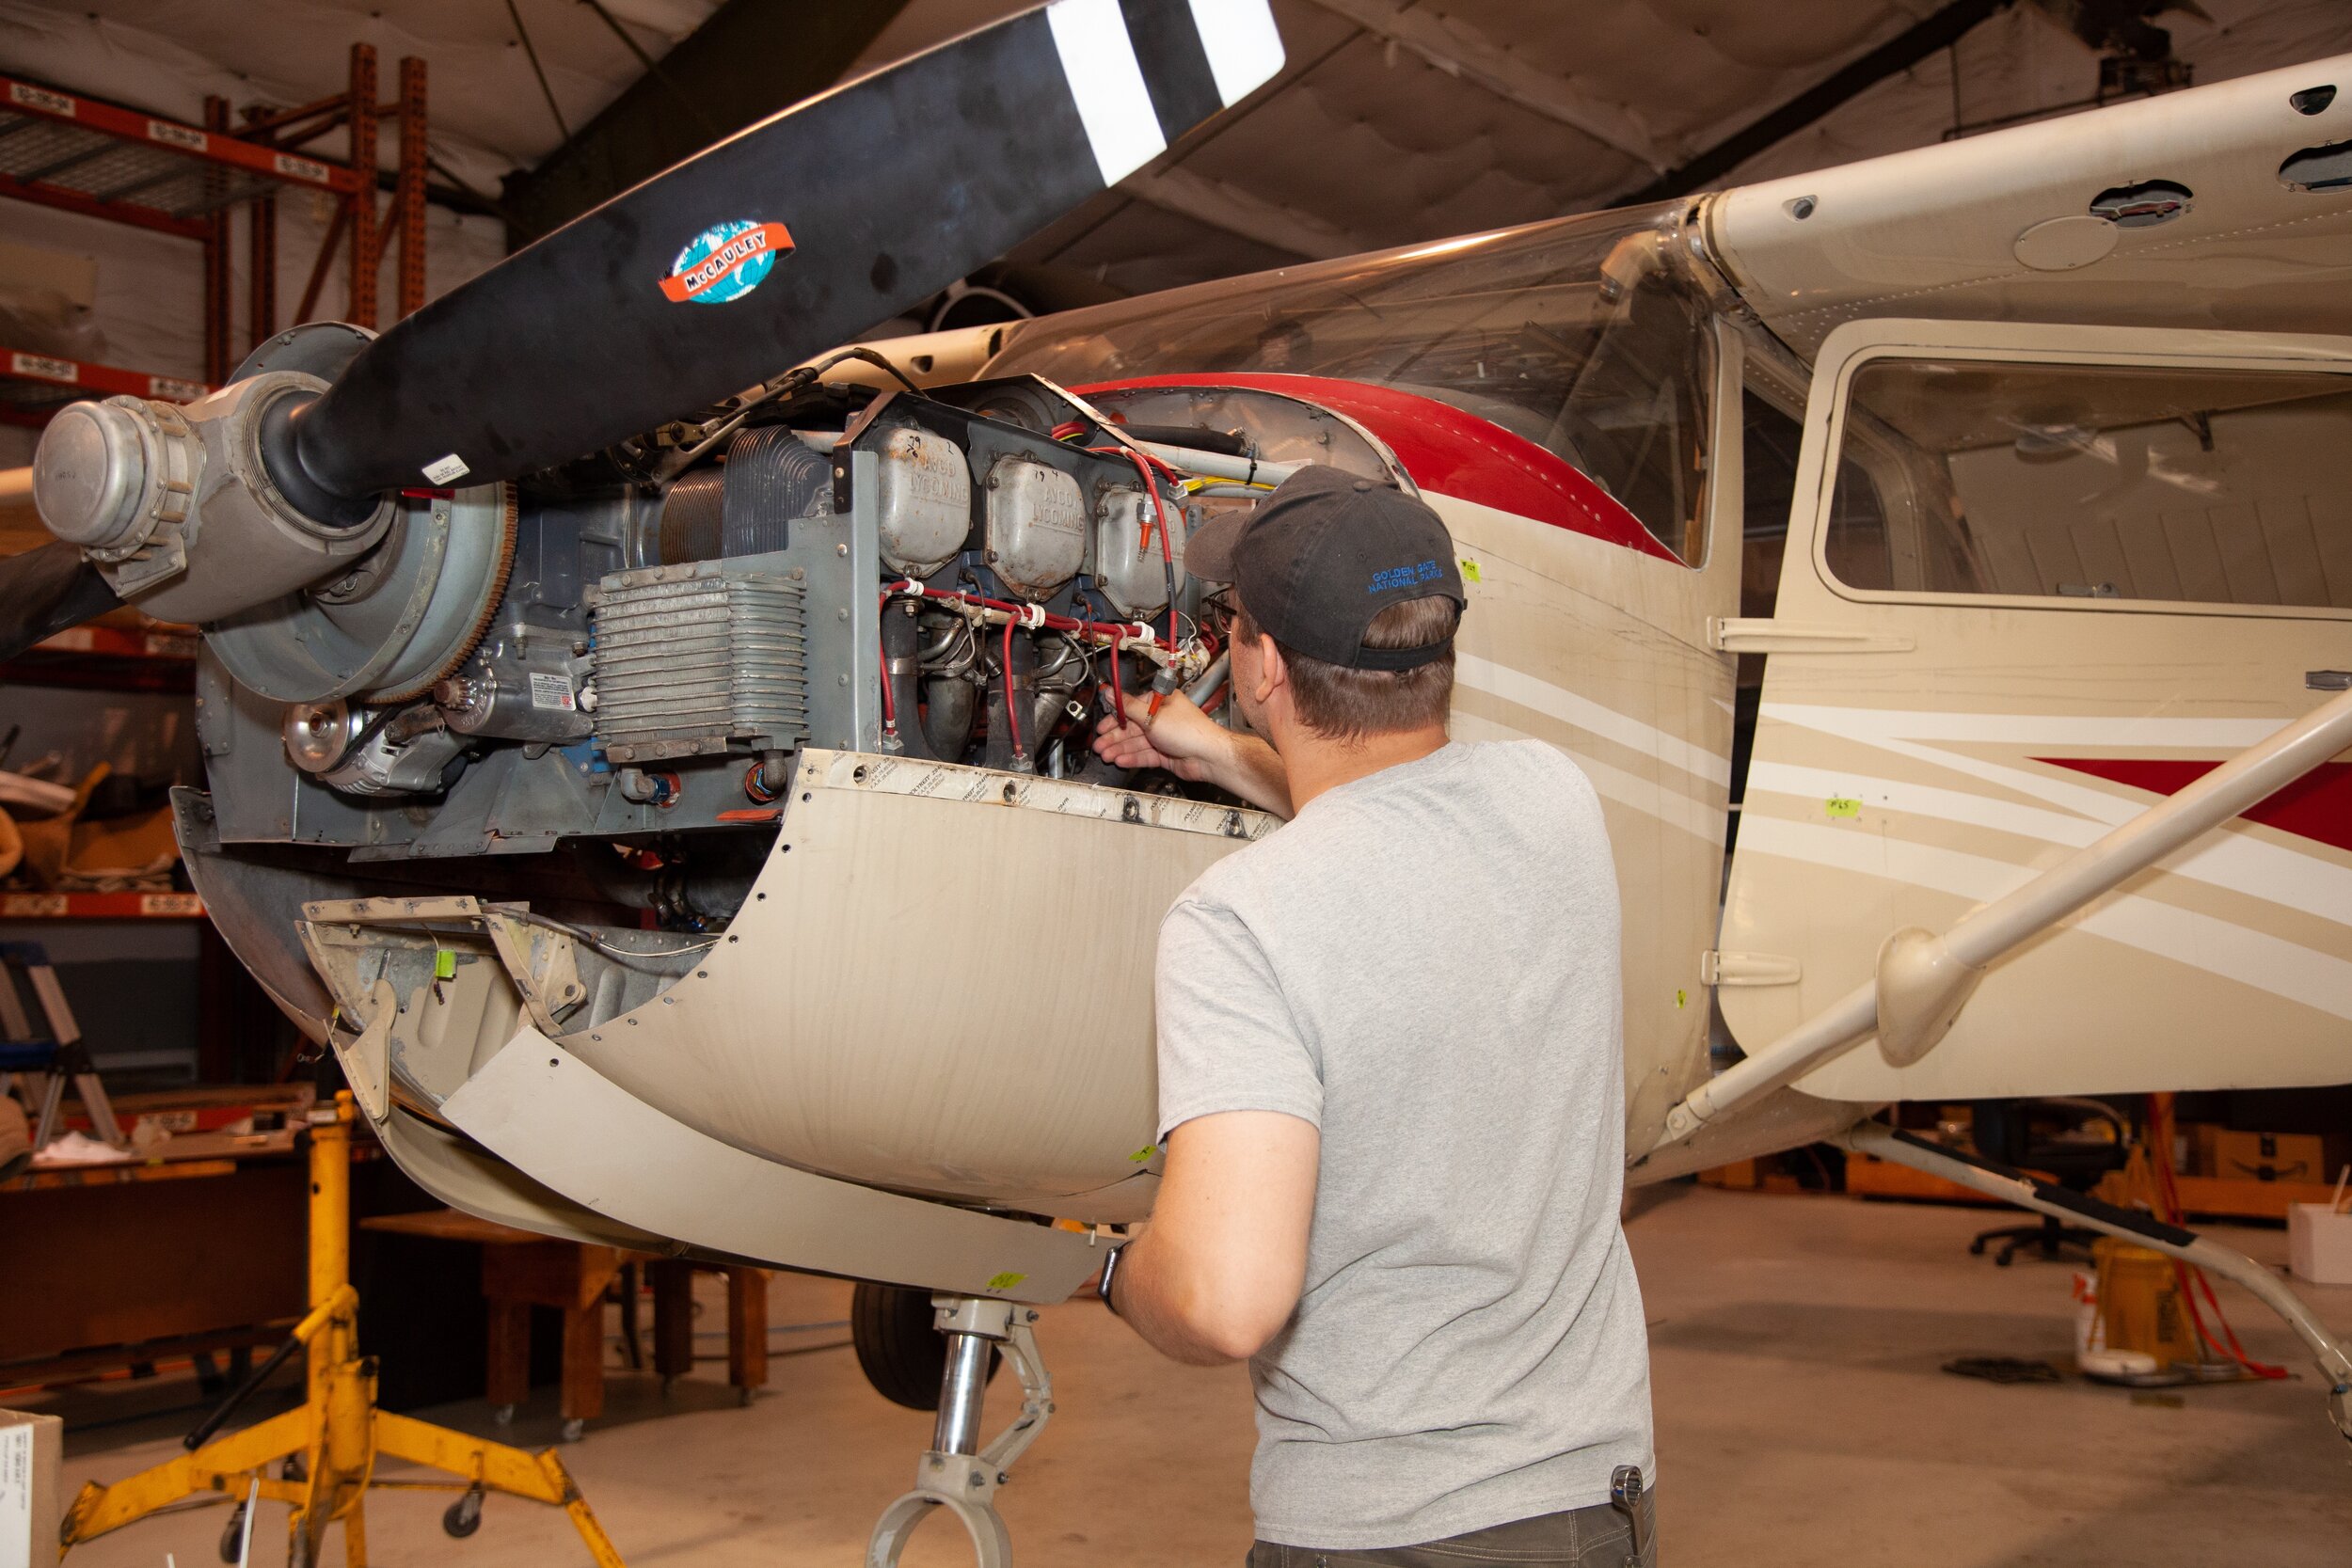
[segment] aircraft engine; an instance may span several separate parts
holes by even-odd
[[[153,435],[169,405],[95,404],[40,450],[40,498],[126,599],[205,621],[208,747],[234,768],[279,765],[254,729],[265,724],[301,782],[352,803],[357,816],[313,805],[320,843],[411,841],[413,854],[459,852],[449,836],[473,797],[455,787],[469,768],[498,780],[498,821],[482,805],[474,844],[641,827],[612,812],[658,806],[661,831],[713,824],[774,800],[794,752],[810,745],[1061,776],[1104,777],[1084,741],[1101,689],[1148,700],[1207,666],[1183,570],[1183,540],[1206,508],[1237,500],[1192,498],[1076,403],[1038,383],[958,388],[939,398],[802,384],[783,396],[515,483],[404,491],[341,532],[301,529],[265,506],[274,490],[255,482],[246,507],[206,507],[200,531],[160,523],[135,504],[141,473],[203,473],[236,446],[239,412],[290,383],[263,373],[190,409],[184,429],[227,436]],[[406,798],[437,801],[431,833],[368,803]],[[963,405],[992,403],[998,415],[1047,409],[1069,438]],[[284,788],[224,790],[230,814],[255,793],[282,802]],[[86,451],[115,463],[100,480],[87,478]],[[627,805],[601,804],[608,783]]]
[[[763,1159],[889,1190],[1081,1218],[1127,1219],[1148,1209],[1152,1175],[1149,1053],[1100,1043],[1149,1038],[1143,915],[1270,820],[1165,777],[1131,778],[1104,766],[1087,743],[1099,715],[1181,688],[1217,708],[1221,649],[1183,559],[1189,531],[1216,509],[1248,505],[1302,459],[1405,482],[1391,453],[1351,422],[1295,397],[1243,389],[1112,389],[1093,402],[1032,377],[882,392],[824,378],[804,369],[587,457],[493,483],[401,489],[369,515],[294,557],[241,511],[205,509],[201,529],[151,529],[186,564],[142,579],[135,548],[92,558],[125,598],[159,606],[209,591],[197,719],[211,790],[178,799],[189,869],[232,947],[308,1032],[337,1046],[370,1114],[412,1171],[428,1171],[454,1129],[499,1151],[453,1099],[503,1045],[534,1030],[673,1125]],[[43,499],[73,498],[127,541],[132,479],[83,479],[78,452],[136,451],[142,473],[207,475],[238,461],[260,515],[272,491],[249,408],[338,371],[277,372],[260,369],[188,412],[185,462],[133,421],[167,417],[125,406],[123,440],[42,450]],[[352,328],[317,326],[284,335],[287,358],[332,361],[365,350]],[[479,1211],[551,1223],[470,1178],[439,1190]]]

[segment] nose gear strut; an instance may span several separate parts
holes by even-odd
[[[934,1509],[945,1508],[963,1525],[975,1546],[977,1568],[1010,1568],[1010,1535],[993,1502],[994,1492],[1008,1481],[1009,1465],[1037,1439],[1054,1410],[1050,1381],[1031,1330],[1038,1311],[1012,1302],[941,1294],[933,1297],[936,1328],[947,1337],[948,1347],[933,1444],[919,1462],[914,1487],[885,1508],[870,1539],[866,1568],[897,1568],[910,1535]],[[1016,1373],[1024,1401],[1018,1418],[983,1449],[977,1445],[992,1350],[1000,1350]]]

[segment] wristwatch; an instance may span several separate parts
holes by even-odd
[[[1123,1254],[1130,1243],[1121,1243],[1108,1250],[1097,1285],[1097,1294],[1103,1304],[1117,1316],[1117,1309],[1113,1297],[1113,1282]]]

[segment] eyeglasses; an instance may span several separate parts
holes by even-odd
[[[1226,586],[1207,595],[1201,601],[1199,620],[1203,628],[1221,638],[1226,637],[1239,611],[1232,597],[1232,589]]]

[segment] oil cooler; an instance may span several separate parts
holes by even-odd
[[[629,764],[727,752],[735,742],[762,752],[795,749],[809,733],[803,584],[782,572],[748,570],[719,560],[609,574],[590,593],[595,692],[595,732],[611,762]]]

